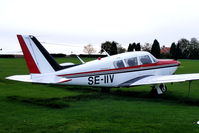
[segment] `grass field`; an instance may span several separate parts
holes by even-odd
[[[106,94],[100,93],[100,88],[94,88],[78,86],[64,86],[46,85],[26,83],[13,81],[5,80],[5,76],[28,73],[24,60],[22,58],[16,59],[7,59],[1,58],[0,61],[0,133],[80,133],[164,133],[172,133],[176,132],[183,133],[199,133],[199,127],[196,123],[199,119],[199,82],[197,81],[192,82],[191,91],[188,98],[188,83],[183,83],[167,84],[168,92],[163,95],[155,97],[149,96],[150,86],[145,86],[130,88],[112,88],[110,93]],[[199,60],[181,60],[182,64],[176,73],[190,73],[199,72]],[[77,63],[80,62],[75,58],[66,59],[62,58],[58,58],[58,63],[70,61]]]

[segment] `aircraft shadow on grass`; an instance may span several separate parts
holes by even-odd
[[[145,91],[138,91],[140,92],[135,91],[115,90],[111,90],[110,92],[106,93],[102,93],[99,88],[95,88],[78,86],[70,86],[68,87],[60,85],[61,86],[47,85],[50,87],[68,90],[82,93],[82,94],[74,96],[57,97],[51,98],[34,98],[19,96],[8,96],[7,98],[9,101],[27,104],[38,105],[36,106],[41,106],[53,109],[59,109],[66,108],[70,107],[72,103],[80,101],[92,100],[97,99],[102,100],[106,99],[111,98],[115,100],[135,100],[135,97],[137,101],[141,100],[142,101],[153,102],[158,103],[156,102],[178,104],[189,106],[199,106],[199,100],[190,98],[185,96],[186,97],[178,97],[170,92],[167,96],[166,94],[162,95],[157,95],[155,96]]]

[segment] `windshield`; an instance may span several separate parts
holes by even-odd
[[[154,63],[158,62],[158,61],[152,54],[151,57]]]

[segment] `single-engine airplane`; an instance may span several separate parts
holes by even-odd
[[[136,52],[128,52],[124,53],[97,59],[93,61],[86,62],[86,63],[81,60],[82,64],[77,65],[72,63],[68,63],[58,64],[53,58],[35,37],[31,35],[17,35],[20,44],[28,67],[30,75],[16,75],[5,78],[7,79],[28,82],[36,83],[53,84],[78,85],[92,86],[105,87],[130,87],[144,85],[152,85],[154,90],[156,90],[157,94],[163,94],[167,89],[165,83],[183,82],[186,81],[199,80],[199,73],[191,74],[174,74],[176,70],[180,64],[180,62],[173,60],[157,60],[154,56],[147,52],[142,51]]]

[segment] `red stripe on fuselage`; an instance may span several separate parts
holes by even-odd
[[[40,73],[40,72],[33,58],[30,53],[29,49],[28,49],[24,40],[22,36],[21,35],[17,35],[17,37],[18,39],[23,52],[26,62],[27,65],[30,73]]]
[[[68,79],[63,81],[57,82],[59,83],[63,83],[71,81],[73,79]]]
[[[100,72],[115,71],[124,70],[136,68],[140,68],[151,67],[156,66],[171,65],[180,65],[180,62],[173,60],[158,60],[158,62],[150,64],[139,65],[137,66],[127,67],[112,69],[101,70],[95,71],[82,72],[76,73],[67,74],[57,75],[60,76],[68,76],[79,75],[83,74],[96,73]]]

